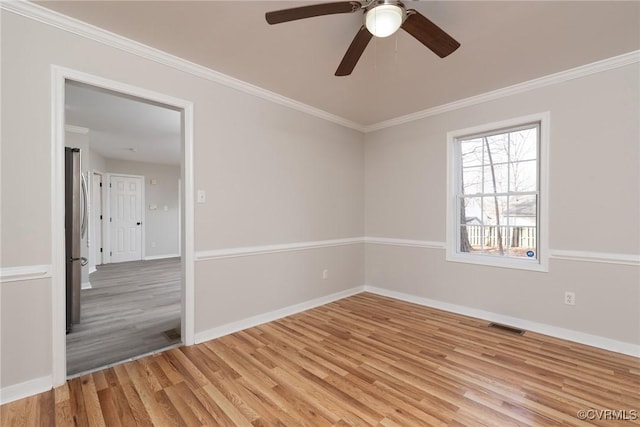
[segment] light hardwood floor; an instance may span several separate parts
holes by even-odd
[[[1,406],[1,425],[116,426],[149,425],[296,426],[363,425],[394,426],[533,426],[638,425],[640,421],[580,420],[577,415],[580,410],[621,410],[630,419],[640,407],[640,359],[527,332],[522,336],[488,328],[486,322],[365,293],[194,346],[178,348],[74,379],[56,390]]]
[[[67,335],[67,374],[71,375],[97,368],[180,343],[181,291],[181,275],[180,258],[167,259],[99,265],[96,272],[90,275],[91,289],[81,290],[81,323],[74,325],[72,332]],[[166,331],[176,331],[179,336],[167,335]]]

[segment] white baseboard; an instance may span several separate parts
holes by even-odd
[[[195,344],[200,343],[217,338],[265,323],[269,322],[307,310],[363,292],[365,288],[364,286],[359,286],[354,288],[300,303],[270,312],[254,316],[207,330],[195,333]]]
[[[445,311],[481,319],[507,325],[553,337],[591,346],[640,358],[640,345],[615,340],[546,324],[463,306],[398,292],[388,290],[381,288],[365,285],[364,290],[368,292]]]
[[[89,272],[89,274],[91,274],[97,271],[97,269],[95,265],[93,266],[91,266]]]
[[[92,287],[90,282],[83,282],[81,285],[81,289],[83,290],[87,289],[91,289]]]
[[[0,390],[0,404],[4,404],[50,390],[53,388],[52,376],[45,376],[2,388]]]
[[[179,254],[166,254],[164,255],[160,255],[146,256],[145,255],[144,260],[155,260],[172,258],[176,258],[182,256]]]

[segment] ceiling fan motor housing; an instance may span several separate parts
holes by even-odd
[[[392,35],[401,27],[407,16],[405,7],[400,1],[388,0],[375,0],[365,7],[365,26],[370,33],[377,37],[386,37]]]

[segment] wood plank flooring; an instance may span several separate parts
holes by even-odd
[[[174,349],[71,380],[63,387],[0,407],[2,425],[115,426],[151,425],[266,426],[534,426],[639,425],[639,420],[611,420],[612,416],[632,418],[640,408],[640,359],[526,332],[523,336],[489,328],[486,322],[370,294],[364,293],[198,345]],[[578,412],[589,409],[588,417],[601,419],[579,420]],[[613,414],[602,410],[626,411]]]
[[[181,271],[180,258],[106,264],[97,267],[97,271],[90,275],[92,289],[86,289],[81,291],[81,323],[74,325],[72,332],[67,335],[67,374],[71,375],[111,364],[173,345],[181,342],[179,335],[181,318]],[[177,330],[178,336],[167,336],[164,332]]]

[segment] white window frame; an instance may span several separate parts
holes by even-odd
[[[549,154],[550,112],[543,112],[453,131],[447,132],[447,164],[446,257],[447,261],[468,263],[488,266],[548,272],[548,176]],[[458,190],[460,183],[460,173],[461,161],[458,156],[457,141],[462,138],[479,134],[503,130],[537,122],[539,126],[538,170],[537,255],[537,260],[522,259],[483,254],[464,253],[459,251],[459,231]]]

